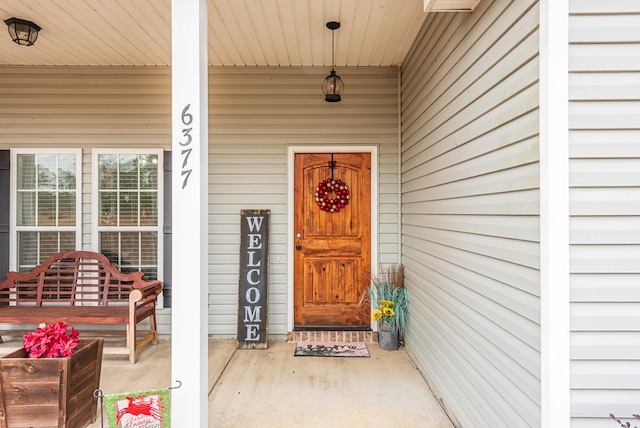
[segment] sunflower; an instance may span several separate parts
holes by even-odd
[[[387,307],[382,308],[382,312],[384,316],[389,317],[391,317],[395,315],[395,311],[390,307],[387,306]]]
[[[381,299],[377,301],[379,302],[378,307],[372,311],[371,315],[373,321],[378,321],[389,322],[390,318],[397,314],[393,308],[395,304],[392,300]]]

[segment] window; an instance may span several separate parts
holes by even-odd
[[[23,272],[29,271],[53,253],[73,250],[80,247],[80,213],[81,191],[77,178],[81,176],[81,150],[68,150],[58,149],[54,151],[17,149],[11,152],[11,163],[17,167],[11,169],[11,206],[15,207],[11,213],[11,227],[15,232],[11,234],[11,246],[12,250],[10,265]]]
[[[104,254],[123,272],[142,271],[146,280],[159,278],[159,268],[162,264],[162,170],[163,152],[159,151],[94,150],[93,160],[94,200],[93,207],[95,230],[93,242],[98,251]]]

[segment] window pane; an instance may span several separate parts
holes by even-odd
[[[117,193],[109,191],[103,191],[99,193],[98,209],[99,215],[99,226],[113,226],[117,225],[117,215],[118,211],[117,202]]]
[[[145,274],[144,279],[157,279],[158,275],[158,247],[157,249],[158,235],[156,232],[142,232],[140,235],[141,246],[140,269]]]
[[[17,196],[17,211],[16,222],[18,226],[36,226],[35,216],[35,193],[30,191],[26,192],[22,192],[18,191]]]
[[[140,155],[140,189],[148,189],[157,190],[158,186],[158,157],[155,155]]]
[[[119,247],[119,232],[101,232],[100,235],[100,252],[106,256],[112,264],[114,264],[117,266],[121,266]]]
[[[49,231],[47,232],[18,232],[18,269],[22,272],[27,272],[43,262],[46,258],[55,253],[65,251],[71,251],[75,249],[75,232],[61,232]]]
[[[120,207],[119,226],[139,226],[138,217],[138,212],[139,208],[138,201],[138,194],[134,192],[120,192]]]
[[[76,219],[76,192],[60,192],[58,195],[58,226],[71,226],[75,225]]]
[[[37,202],[38,207],[38,211],[37,226],[55,226],[57,214],[56,209],[56,194],[53,192],[39,192]]]
[[[157,263],[158,254],[157,253],[157,239],[158,241],[157,233],[153,232],[143,232],[139,234],[142,243],[141,250],[141,256],[140,258],[142,266],[155,266]]]
[[[38,172],[37,170],[38,178],[37,180],[38,184],[38,189],[56,189],[57,179],[56,175],[57,169],[57,155],[38,155],[37,158],[38,162],[37,166]]]
[[[157,192],[151,193],[145,193],[140,193],[140,210],[141,208],[140,219],[141,225],[146,226],[154,226],[158,224],[158,196]]]
[[[118,155],[99,155],[98,162],[99,176],[98,180],[99,184],[99,189],[117,189],[117,177]]]
[[[144,279],[158,279],[158,247],[157,249],[158,235],[156,232],[142,232],[140,235],[141,246],[140,269],[144,274]]]
[[[120,236],[121,254],[122,260],[126,261],[126,265],[139,268],[135,270],[139,270],[140,262],[140,247],[139,245],[140,241],[140,237],[138,232],[122,232]]]
[[[120,155],[119,164],[119,189],[138,189],[138,169],[137,164],[138,164],[136,155]]]
[[[38,250],[38,232],[18,232],[18,264],[19,262],[18,270],[21,272],[29,271],[38,264],[39,255]]]
[[[76,236],[75,232],[59,232],[59,251],[72,251],[76,250]]]
[[[158,257],[157,244],[158,236],[156,232],[100,232],[100,252],[106,255],[112,263],[116,264],[123,272],[143,271],[145,279],[157,279],[158,264]]]
[[[32,190],[36,188],[36,179],[35,154],[19,154],[17,157],[17,189],[21,190],[24,189],[30,189]]]
[[[62,190],[76,190],[76,160],[75,155],[59,155],[58,162],[58,188]]]
[[[59,236],[59,232],[40,232],[39,237],[39,258],[38,263],[42,263],[45,259],[51,255],[60,251],[59,241],[58,240]]]

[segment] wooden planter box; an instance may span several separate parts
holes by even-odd
[[[99,387],[104,339],[95,339],[81,340],[72,357],[62,358],[44,358],[34,359],[28,358],[24,348],[0,358],[0,428],[47,427],[83,428],[96,420],[97,412],[97,400],[92,393]]]

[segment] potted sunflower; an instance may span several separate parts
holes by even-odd
[[[379,346],[386,350],[393,350],[398,348],[398,344],[404,334],[408,309],[407,291],[404,285],[404,266],[397,264],[380,269],[380,274],[371,277],[371,283],[364,293],[361,299],[361,304],[366,303],[370,305],[372,320],[377,322],[378,338]]]

